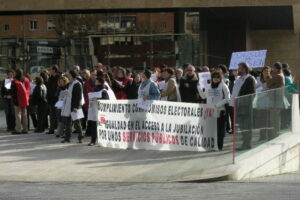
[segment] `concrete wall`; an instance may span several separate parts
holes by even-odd
[[[300,0],[56,0],[52,1],[46,0],[0,0],[0,11],[8,11],[49,10],[70,10],[105,9],[125,9],[162,8],[181,8],[204,7],[222,7],[245,6],[262,6],[285,5],[300,5]]]
[[[274,62],[278,61],[289,64],[291,68],[293,75],[296,79],[298,85],[300,81],[299,79],[300,69],[300,50],[299,33],[295,33],[294,31],[290,30],[263,30],[255,31],[251,30],[249,34],[248,38],[251,42],[251,50],[268,49],[266,64],[271,66]]]

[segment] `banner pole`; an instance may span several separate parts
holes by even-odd
[[[233,164],[235,164],[235,160],[236,144],[236,98],[234,98],[233,116],[233,127],[232,142],[233,146],[232,144],[233,157],[232,159]]]

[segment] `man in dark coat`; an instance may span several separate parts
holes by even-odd
[[[54,132],[57,127],[57,111],[55,107],[55,105],[58,100],[57,92],[58,88],[58,80],[60,76],[59,74],[58,67],[57,65],[53,65],[50,70],[50,77],[48,81],[47,88],[47,100],[49,107],[50,125],[49,132],[46,133],[49,134],[54,134]]]
[[[195,67],[189,64],[186,68],[186,73],[182,78],[180,81],[180,86],[179,88],[182,102],[193,103],[199,103],[199,94],[197,88],[198,82],[198,78],[195,72]]]
[[[4,107],[6,117],[7,131],[13,131],[15,128],[15,115],[13,103],[11,101],[11,83],[14,77],[14,71],[12,70],[8,70],[7,73],[7,78],[3,82],[1,90],[1,97],[3,98],[5,109]],[[4,83],[8,82],[7,83],[7,84]]]
[[[234,107],[234,99],[236,98],[236,121],[239,126],[241,133],[242,131],[243,142],[242,147],[238,148],[239,150],[250,149],[251,147],[252,132],[253,124],[253,116],[252,111],[253,113],[252,104],[253,97],[249,94],[254,94],[256,89],[256,82],[255,78],[251,75],[249,73],[249,68],[247,64],[245,63],[240,63],[238,66],[238,74],[240,77],[235,81],[232,93],[230,106]],[[250,95],[251,96],[242,97],[246,95]]]

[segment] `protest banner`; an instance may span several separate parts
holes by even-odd
[[[150,110],[139,109],[137,100],[98,100],[97,108],[92,109],[98,111],[98,144],[103,147],[108,147],[124,149],[136,149],[159,150],[186,151],[203,151],[218,150],[217,143],[217,124],[216,111],[214,107],[210,105],[174,102],[158,101],[151,101]]]
[[[211,77],[211,73],[209,72],[200,72],[202,73],[198,73],[199,80],[199,84],[198,87],[203,88],[207,88],[210,83]]]
[[[254,51],[236,52],[232,53],[231,62],[230,60],[230,65],[229,69],[237,69],[239,63],[244,62],[248,64],[250,68],[259,68],[264,67],[266,58],[267,50],[260,50],[258,51]]]

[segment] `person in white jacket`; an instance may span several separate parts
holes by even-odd
[[[203,89],[198,88],[200,95],[202,98],[207,100],[207,104],[211,104],[215,106],[217,110],[218,114],[217,123],[217,128],[218,146],[219,150],[223,150],[223,143],[225,135],[225,127],[226,119],[225,104],[229,103],[230,97],[230,92],[228,86],[224,83],[222,75],[219,71],[216,71],[211,74],[211,83],[207,88]]]

